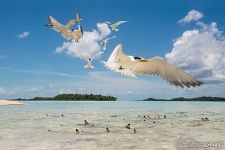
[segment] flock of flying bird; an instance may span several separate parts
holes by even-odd
[[[171,84],[176,86],[183,87],[191,87],[199,86],[204,83],[196,79],[181,69],[174,65],[169,63],[165,59],[158,57],[148,59],[141,57],[136,57],[127,55],[123,52],[122,48],[122,44],[118,44],[115,48],[111,54],[107,61],[102,61],[105,67],[113,71],[118,72],[128,77],[132,78],[136,78],[137,75],[141,75],[145,74],[150,75],[157,75]],[[51,16],[48,17],[48,22],[47,26],[60,33],[65,39],[70,40],[74,42],[78,42],[82,40],[83,34],[83,30],[81,24],[82,19],[80,17],[79,13],[76,13],[76,18],[69,20],[67,24],[63,25]],[[119,21],[115,23],[105,22],[107,24],[111,31],[119,31],[118,26],[126,22],[127,21]],[[102,51],[97,54],[92,58],[88,58],[87,63],[84,67],[88,69],[93,69],[92,61],[96,56],[100,55],[104,52]],[[105,50],[110,40],[117,36],[112,36],[114,37],[107,38],[101,41],[100,45],[103,50]],[[77,25],[77,29],[71,29],[76,23]]]

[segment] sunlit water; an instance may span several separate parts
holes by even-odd
[[[114,150],[127,149],[131,150],[142,149],[158,150],[191,149],[225,149],[225,103],[221,102],[155,102],[133,101],[101,102],[53,102],[46,101],[42,102],[23,102],[25,105],[17,106],[4,106],[0,107],[0,150]],[[93,124],[93,126],[84,126],[84,119]],[[209,117],[209,121],[200,121],[204,117]],[[124,128],[129,122],[131,125],[131,129]],[[111,132],[107,133],[105,127],[109,127]],[[80,129],[80,134],[75,134],[76,129]],[[135,127],[137,133],[132,132]],[[162,117],[165,114],[167,118]],[[145,114],[146,118],[143,117]]]

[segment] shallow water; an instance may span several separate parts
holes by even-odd
[[[103,102],[59,102],[41,101],[39,102],[23,102],[25,105],[17,106],[4,106],[0,107],[0,150],[93,150],[112,150],[127,149],[131,150],[142,149],[162,150],[187,149],[225,149],[225,103],[221,102],[159,102],[129,101]],[[94,125],[84,126],[85,119]],[[131,129],[124,128],[129,122],[131,125]],[[207,116],[210,121],[200,121]],[[107,133],[105,127],[109,127],[111,132]],[[76,129],[80,129],[80,134],[75,134]],[[132,132],[135,127],[137,133]],[[165,113],[166,118],[162,117]]]

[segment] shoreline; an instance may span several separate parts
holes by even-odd
[[[19,101],[17,102],[22,101],[51,101],[62,102],[66,102],[66,101],[70,102],[74,101],[75,102],[86,101],[91,102],[89,101],[94,102],[95,101],[100,102],[104,102],[108,101],[109,102],[114,101],[115,103],[115,100],[47,100],[49,99],[44,100],[40,100],[26,99],[22,99],[20,100],[16,99],[12,101]]]
[[[163,101],[166,102],[164,101],[169,102],[225,102],[225,101],[219,101],[221,100],[216,101],[210,100],[135,100],[138,101],[143,101],[148,102],[153,101],[158,102],[156,101],[161,102]]]
[[[17,101],[11,100],[0,100],[0,106],[4,106],[15,105],[23,105],[23,103]]]

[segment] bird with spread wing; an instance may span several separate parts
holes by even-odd
[[[174,65],[167,62],[162,58],[156,57],[148,59],[142,58],[144,57],[139,57],[129,56],[122,52],[122,44],[118,44],[120,45],[117,45],[113,52],[111,54],[107,62],[103,62],[106,67],[111,70],[122,73],[124,75],[132,78],[136,78],[136,75],[144,74],[153,75],[157,75],[171,84],[176,86],[183,87],[199,86],[204,83],[200,81],[199,81],[181,69]]]
[[[111,22],[107,21],[106,23],[110,28],[112,31],[119,31],[119,29],[117,27],[126,22],[128,21],[117,21],[117,22],[112,24]]]
[[[106,48],[108,44],[111,39],[116,38],[116,36],[112,36],[114,37],[107,38],[101,41],[100,45],[104,51],[105,49],[106,51]]]
[[[51,16],[48,17],[48,22],[47,26],[48,26],[54,30],[60,33],[61,33],[61,34],[65,39],[74,41],[78,42],[81,39],[83,35],[83,31],[81,26],[79,24],[78,26],[78,30],[72,29],[71,31],[71,27],[76,23],[74,22],[78,22],[82,19],[79,18],[74,20],[73,19],[68,22],[66,26],[57,21],[56,19]]]
[[[99,52],[92,57],[87,59],[86,60],[86,66],[85,64],[84,68],[89,69],[93,69],[96,67],[92,66],[92,63],[93,59],[94,59],[100,56],[103,52],[104,51],[101,51]]]
[[[72,30],[72,26],[76,24],[77,22],[80,26],[80,21],[84,19],[82,19],[80,18],[79,13],[76,13],[76,18],[74,19],[69,20],[65,26],[68,30]]]

